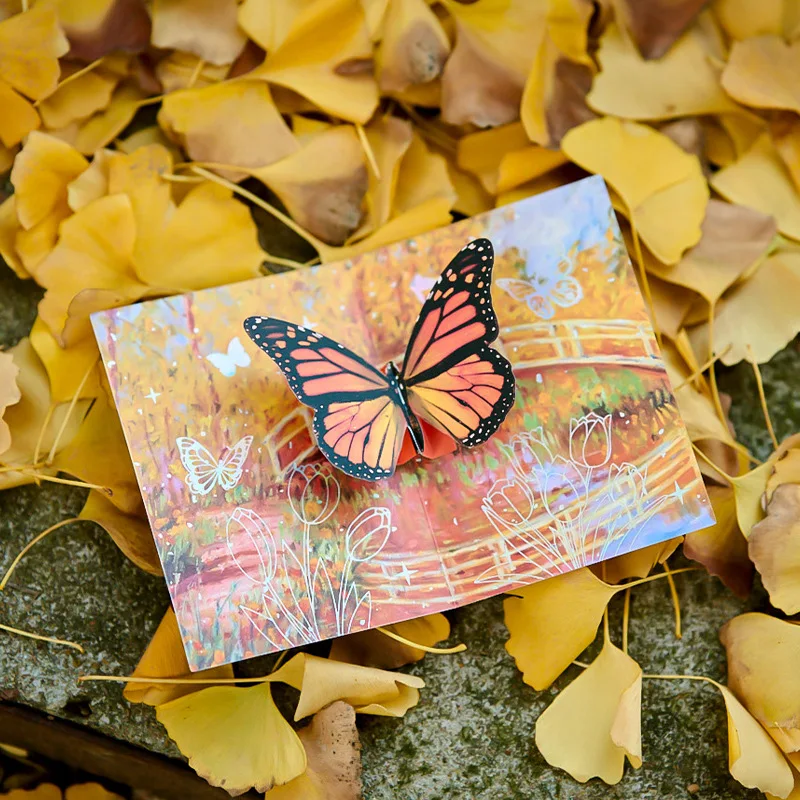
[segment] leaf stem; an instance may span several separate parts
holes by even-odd
[[[69,405],[49,452],[46,461],[48,465],[52,464],[56,451],[67,426],[67,424],[76,406],[77,402],[84,387],[94,369],[98,359],[97,356],[91,363],[83,376],[72,397]]]
[[[760,402],[767,429],[773,445],[773,449],[777,450],[779,447],[779,443],[775,433],[771,419],[765,394],[761,372],[750,344],[747,345],[748,354],[751,358],[751,362],[756,382]]]
[[[678,385],[674,387],[673,392],[677,392],[688,384],[693,382],[698,378],[717,361],[729,352],[733,345],[731,343],[720,353],[712,356],[700,367],[682,381]]]
[[[629,619],[630,615],[630,606],[631,594],[630,589],[626,589],[624,596],[622,626],[622,650],[627,656],[628,650]]]
[[[85,652],[84,648],[79,644],[66,640],[37,634],[32,632],[19,629],[0,623],[0,629],[13,634],[28,638],[66,646],[77,650],[81,653]]]
[[[659,348],[663,348],[663,344],[655,312],[655,308],[653,300],[643,256],[638,232],[634,218],[633,210],[630,205],[626,202],[632,234],[634,248],[637,264],[639,268],[641,281],[651,318],[652,324],[656,337]]]
[[[663,566],[669,586],[674,609],[675,621],[675,635],[677,639],[682,639],[681,618],[681,611],[679,597],[673,575],[667,563],[664,561]]]
[[[613,587],[615,593],[621,591],[635,587],[656,580],[666,578],[670,575],[674,576],[681,573],[703,571],[702,567],[685,567],[670,571],[670,573],[660,573],[643,578],[624,584]]]
[[[370,168],[376,180],[380,181],[381,177],[380,170],[373,150],[366,135],[364,128],[361,124],[356,123],[355,126],[358,137],[363,150]]]
[[[692,447],[698,457],[717,472],[728,481],[730,485],[733,485],[733,479],[729,474],[725,472],[715,463],[692,441]]]
[[[51,526],[37,535],[27,543],[14,559],[0,582],[0,591],[4,590],[12,573],[25,555],[32,547],[51,533],[66,525],[80,520],[76,516],[59,522]]]
[[[394,640],[413,648],[427,653],[438,654],[452,654],[465,651],[467,648],[466,644],[462,643],[450,648],[439,648],[425,645],[413,642],[393,632],[381,627],[377,627],[376,630],[386,636]]]
[[[95,489],[102,492],[108,496],[113,496],[113,490],[109,487],[77,480],[66,479],[48,475],[38,472],[22,469],[19,472],[39,480],[61,484],[75,486],[83,488]]]

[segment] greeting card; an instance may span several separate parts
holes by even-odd
[[[195,670],[449,609],[711,525],[714,519],[603,182],[592,177],[347,261],[103,312],[92,318],[191,665]]]

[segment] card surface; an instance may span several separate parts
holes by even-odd
[[[347,261],[98,313],[92,318],[192,668],[196,670],[452,608],[711,525],[713,515],[603,183],[595,176]],[[432,460],[418,457],[402,465],[391,478],[368,483],[338,472],[318,452],[311,431],[313,411],[298,402],[280,371],[243,332],[242,321],[253,314],[279,317],[332,337],[379,368],[391,360],[398,365],[423,301],[446,264],[467,241],[487,236],[495,248],[493,299],[501,333],[495,345],[512,363],[517,389],[515,405],[487,443]]]

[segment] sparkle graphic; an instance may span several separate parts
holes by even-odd
[[[145,399],[151,399],[154,405],[157,401],[157,399],[161,393],[157,392],[151,387],[149,393],[145,395]]]

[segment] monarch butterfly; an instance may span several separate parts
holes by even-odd
[[[492,243],[483,237],[467,244],[453,259],[430,290],[411,334],[401,370],[390,361],[382,372],[339,343],[315,331],[272,317],[252,316],[243,321],[246,334],[280,367],[297,399],[315,410],[313,429],[320,450],[335,467],[356,478],[374,481],[394,474],[406,430],[418,454],[426,447],[420,420],[470,448],[484,442],[497,430],[514,402],[515,382],[510,363],[490,345],[498,336],[498,321],[491,302],[491,281],[494,258]]]

